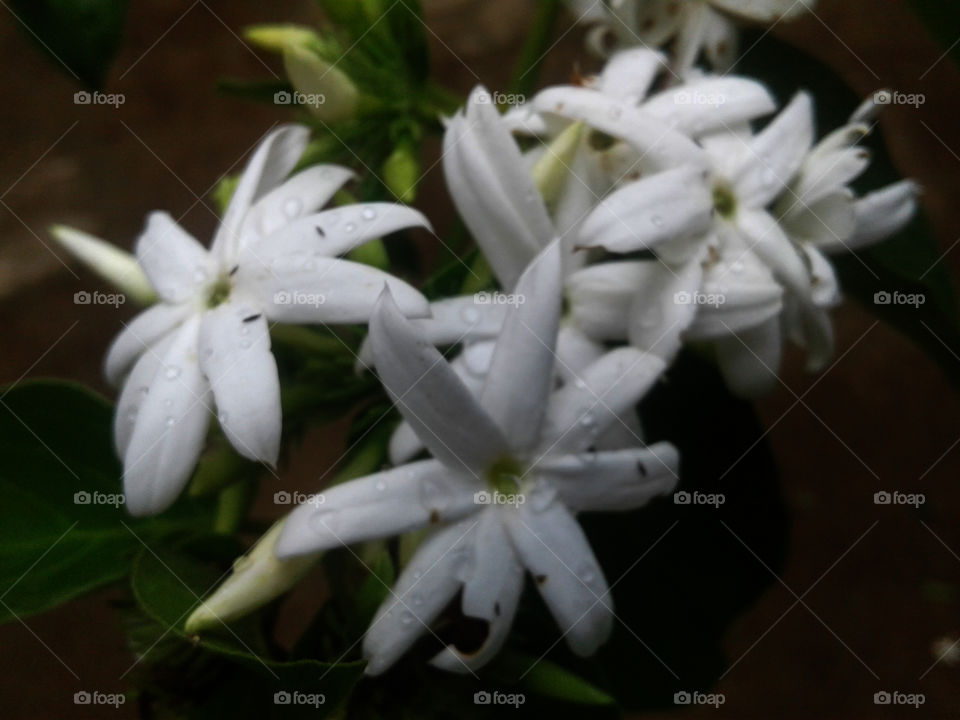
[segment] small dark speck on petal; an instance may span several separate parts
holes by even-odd
[[[232,276],[236,274],[239,268],[239,265],[236,265],[230,270],[229,275]]]
[[[542,574],[535,576],[535,580],[538,585],[540,585],[544,584],[547,580],[547,576]]]
[[[258,313],[243,318],[243,322],[246,323],[252,322],[260,318],[262,314]]]
[[[501,607],[499,602],[495,602],[494,609],[495,615],[500,616],[501,614]]]
[[[437,509],[432,509],[430,512],[430,522],[434,524],[439,523],[440,519],[439,513]]]
[[[325,231],[320,226],[316,226],[316,231],[321,237],[325,237]]]
[[[642,477],[647,477],[647,470],[645,466],[642,462],[638,462],[637,467],[639,472]]]

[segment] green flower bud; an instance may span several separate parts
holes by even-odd
[[[410,204],[416,198],[416,188],[421,172],[421,167],[414,143],[409,141],[401,141],[384,163],[382,168],[383,180],[390,191],[402,202]]]
[[[156,302],[156,294],[143,270],[133,255],[101,239],[64,225],[56,225],[50,228],[51,234],[64,248],[85,265],[132,300],[142,305],[148,305]]]

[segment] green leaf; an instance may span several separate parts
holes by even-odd
[[[947,264],[942,262],[943,252],[930,224],[921,212],[920,216],[898,235],[855,254],[832,256],[844,293],[918,344],[942,369],[960,388],[960,322],[955,287]],[[800,87],[812,91],[816,103],[818,127],[821,135],[847,122],[849,116],[862,100],[831,69],[797,49],[766,35],[739,63],[735,71],[756,77],[772,88],[780,101],[785,101]],[[902,179],[892,162],[879,132],[875,132],[864,145],[872,152],[871,167],[856,183],[857,192],[863,194]],[[921,306],[884,304],[874,301],[878,292],[921,294],[925,300]],[[747,37],[746,46],[754,41]]]
[[[127,0],[12,0],[13,11],[20,21],[19,25],[35,41],[66,71],[90,88],[102,89],[107,72],[121,41]]]
[[[121,470],[111,440],[112,408],[102,398],[77,384],[58,382],[30,382],[19,385],[0,396],[0,538],[0,587],[5,588],[0,609],[0,622],[43,611],[126,576],[138,549],[170,533],[210,522],[200,505],[185,501],[155,520],[130,518],[121,502]]]
[[[162,546],[145,548],[137,558],[131,583],[136,602],[146,615],[177,637],[185,647],[195,647],[210,652],[257,675],[256,691],[244,694],[248,717],[275,716],[286,708],[274,706],[274,694],[299,692],[324,695],[324,702],[315,710],[311,707],[312,717],[325,717],[336,711],[362,675],[363,662],[330,663],[313,660],[287,661],[276,657],[257,622],[257,616],[252,616],[218,630],[191,637],[184,631],[184,622],[203,597],[217,586],[230,565],[222,561],[243,551],[229,538],[211,537],[179,549]],[[243,692],[244,688],[231,688],[231,692]]]

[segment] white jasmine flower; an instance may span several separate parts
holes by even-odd
[[[492,362],[479,398],[464,385],[424,335],[400,314],[388,292],[371,320],[372,347],[380,377],[403,415],[434,457],[337,486],[325,494],[325,504],[316,508],[300,507],[289,516],[276,549],[284,557],[406,532],[432,524],[438,528],[418,549],[368,631],[363,644],[370,674],[380,673],[397,660],[436,619],[461,590],[463,614],[488,623],[487,640],[471,655],[450,644],[431,660],[434,666],[461,673],[482,666],[500,649],[510,629],[527,569],[574,653],[589,655],[605,640],[611,629],[612,605],[606,580],[574,515],[577,511],[633,509],[676,486],[677,454],[669,444],[600,453],[588,450],[605,426],[638,401],[663,368],[662,360],[627,347],[606,354],[583,373],[581,382],[553,391],[552,368],[561,308],[561,256],[556,241],[535,259],[516,286],[529,302],[511,308],[494,349]]]
[[[136,244],[136,257],[161,300],[136,317],[115,340],[106,359],[106,376],[116,385],[125,377],[114,424],[116,443],[124,463],[124,483],[128,509],[136,516],[159,512],[173,502],[189,478],[201,450],[214,404],[225,436],[243,457],[272,464],[277,460],[281,428],[280,392],[276,364],[271,353],[268,321],[300,323],[365,323],[385,282],[390,286],[403,312],[426,314],[428,304],[415,289],[381,271],[336,257],[363,242],[404,227],[428,224],[417,211],[391,204],[354,205],[316,213],[351,176],[347,168],[315,165],[285,180],[299,159],[308,140],[306,128],[286,125],[267,135],[251,157],[208,251],[165,213],[153,212]]]
[[[588,44],[602,55],[608,46],[625,47],[640,45],[647,47],[661,47],[672,41],[673,68],[678,75],[686,75],[703,52],[715,71],[727,72],[736,61],[739,47],[738,24],[747,23],[769,25],[794,18],[813,9],[815,0],[600,0],[589,7],[589,0],[567,0],[581,22],[600,23],[588,39]]]
[[[732,391],[749,396],[766,391],[777,378],[784,330],[808,350],[808,369],[820,370],[832,355],[832,330],[827,310],[838,301],[839,291],[831,265],[820,250],[850,249],[902,228],[915,210],[916,185],[906,181],[858,199],[846,185],[865,169],[869,158],[852,144],[867,131],[861,123],[851,123],[812,148],[814,128],[811,99],[802,92],[758,134],[743,124],[700,137],[709,158],[714,214],[708,229],[700,234],[682,227],[670,237],[646,229],[667,198],[645,191],[643,180],[610,194],[582,225],[583,244],[623,253],[644,249],[654,252],[661,262],[610,263],[583,270],[569,280],[573,313],[597,338],[616,339],[626,336],[639,347],[674,355],[682,340],[713,342],[721,369]],[[622,296],[632,284],[638,291],[632,298]],[[617,233],[625,218],[630,229]],[[617,313],[627,309],[626,323]]]

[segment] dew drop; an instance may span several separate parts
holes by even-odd
[[[175,425],[176,421],[176,419],[172,416],[168,416],[165,421],[165,424],[169,427],[171,427]]]
[[[586,584],[591,584],[597,579],[597,575],[593,568],[588,565],[579,575],[580,579]]]
[[[363,209],[361,214],[362,218],[367,221],[372,221],[377,217],[377,213],[372,207],[367,207]]]
[[[249,333],[249,328],[245,325],[240,327],[240,334],[243,335],[248,335]]]
[[[163,401],[163,405],[166,409],[172,407],[173,403],[172,399],[168,398]]]
[[[664,225],[664,221],[661,215],[654,215],[650,217],[650,221],[655,227],[662,228]]]
[[[465,307],[461,309],[460,315],[463,321],[471,325],[473,325],[479,322],[481,316],[479,310],[473,307]]]
[[[347,223],[344,227],[345,232],[350,233],[354,232],[356,228],[355,224],[351,222],[352,223]]]
[[[423,605],[423,598],[422,594],[418,593],[414,593],[411,597],[411,602],[413,606],[417,607]]]
[[[745,268],[744,262],[736,261],[731,264],[730,269],[732,273],[736,274],[740,274],[744,272]]]
[[[375,485],[375,489],[379,492],[385,491],[387,486],[385,480],[379,479]]]
[[[250,348],[252,342],[248,339],[243,339],[239,344],[242,349],[246,349]]]
[[[149,387],[147,386],[142,386],[139,388],[139,392],[142,396],[146,396],[149,392]]]
[[[579,423],[582,427],[589,428],[596,426],[596,420],[591,413],[586,413],[580,418]]]
[[[587,385],[585,381],[580,378],[577,378],[574,383],[574,387],[580,390],[586,389]]]
[[[135,421],[137,417],[137,413],[135,410],[131,410],[127,415],[127,420],[131,423]]]
[[[400,616],[400,623],[405,626],[410,626],[416,619],[412,613],[408,611],[404,611]]]
[[[194,279],[196,283],[201,283],[207,280],[208,276],[207,272],[202,268],[197,268],[194,273]]]
[[[168,366],[165,371],[165,377],[169,380],[173,380],[180,376],[182,370],[177,366]]]
[[[227,422],[230,416],[225,412],[221,412],[218,416],[218,421],[222,424],[228,423]]]
[[[303,205],[302,201],[297,198],[291,198],[284,204],[284,212],[288,218],[296,218],[301,212]]]

